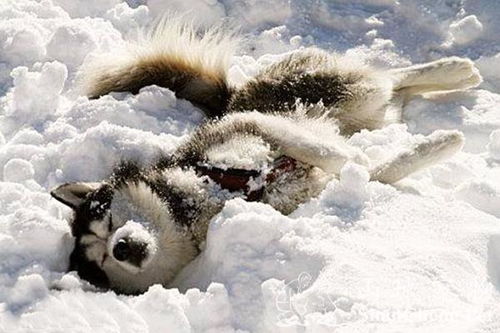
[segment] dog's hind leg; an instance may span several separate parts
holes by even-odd
[[[463,147],[464,138],[462,132],[451,130],[438,130],[425,137],[423,141],[417,144],[410,149],[402,152],[398,154],[393,158],[376,167],[370,171],[371,179],[377,181],[390,184],[394,183],[407,176],[428,166],[438,162],[452,155]]]
[[[468,59],[456,57],[450,57],[423,64],[420,64],[404,68],[390,70],[389,72],[394,83],[394,91],[403,93],[409,95],[420,94],[433,91],[462,90],[475,87],[482,82],[482,77],[472,61]]]

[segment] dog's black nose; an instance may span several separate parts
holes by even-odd
[[[116,260],[120,261],[124,261],[129,257],[130,253],[130,248],[128,240],[128,239],[123,238],[125,239],[120,239],[116,244],[113,249],[113,255]]]
[[[141,263],[147,256],[147,243],[139,241],[126,237],[121,239],[117,242],[113,248],[113,256],[116,260],[121,261],[125,261],[138,267],[141,267]]]

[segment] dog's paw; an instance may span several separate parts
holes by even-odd
[[[464,143],[465,139],[463,133],[457,130],[436,130],[425,138],[424,142],[420,145],[431,148],[428,151],[444,151],[446,150],[454,153],[462,147]]]
[[[482,78],[477,68],[475,67],[474,62],[469,59],[456,57],[451,57],[438,60],[432,64],[429,70],[435,78],[437,83],[444,86],[448,89],[464,89],[476,86],[482,82]]]
[[[476,68],[475,67],[473,72],[470,76],[463,80],[455,84],[455,89],[466,89],[476,87],[480,84],[482,83],[483,79],[479,72],[480,71]]]

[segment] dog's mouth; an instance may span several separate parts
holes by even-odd
[[[246,196],[248,201],[256,201],[261,200],[266,186],[276,180],[280,175],[294,171],[297,166],[297,161],[290,157],[286,156],[282,156],[275,160],[271,167],[267,170],[251,170],[232,168],[223,169],[211,166],[200,164],[196,166],[197,173],[203,176],[207,176],[220,186],[222,189],[226,189],[230,191],[242,191]]]
[[[100,267],[103,268],[104,266],[105,261],[108,259],[109,256],[106,252],[103,256],[103,257],[100,263]]]

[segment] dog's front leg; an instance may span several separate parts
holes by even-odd
[[[291,157],[299,161],[322,169],[328,173],[338,174],[345,163],[351,161],[366,166],[370,165],[367,157],[360,149],[347,144],[345,138],[335,133],[335,125],[324,119],[305,119],[287,118],[280,116],[257,113],[248,113],[237,116],[239,122],[244,119],[246,123],[251,125],[265,140],[278,147],[284,155]]]
[[[369,165],[369,160],[360,149],[347,144],[342,136],[337,134],[337,129],[332,121],[323,119],[301,119],[280,115],[264,114],[256,112],[245,112],[232,114],[219,121],[202,127],[184,144],[175,152],[175,157],[180,165],[186,164],[191,165],[199,161],[203,161],[208,150],[215,145],[221,144],[237,135],[246,135],[259,137],[272,146],[274,150],[306,164],[318,167],[329,173],[337,174],[347,161],[352,161],[364,165]]]
[[[338,174],[343,166],[349,161],[366,166],[369,166],[369,161],[365,154],[360,150],[354,147],[344,144],[321,142],[315,138],[300,137],[296,137],[297,141],[292,143],[288,140],[281,140],[280,146],[284,154],[304,163],[317,167],[328,173]]]

